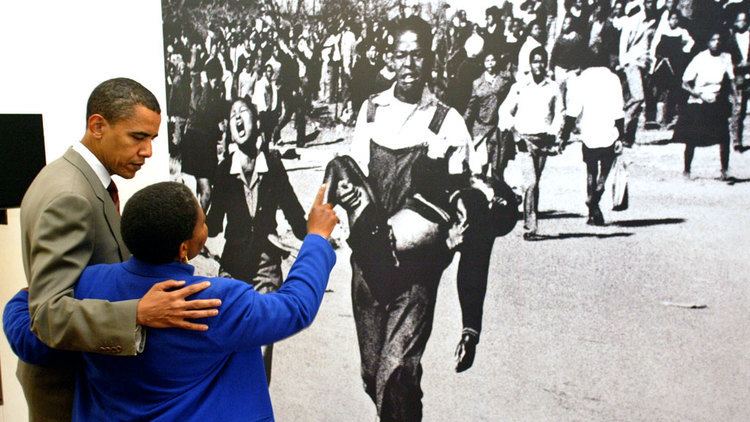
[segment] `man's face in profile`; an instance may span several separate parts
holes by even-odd
[[[105,121],[101,131],[100,150],[101,155],[100,159],[110,173],[115,174],[127,179],[133,178],[137,172],[152,154],[152,142],[158,134],[161,118],[159,114],[141,105],[136,105],[130,115],[113,123]]]

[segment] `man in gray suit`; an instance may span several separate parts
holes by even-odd
[[[41,171],[27,191],[21,206],[22,250],[24,267],[29,287],[29,305],[32,321],[32,331],[47,345],[59,349],[127,356],[135,355],[142,351],[146,340],[144,326],[158,328],[173,327],[205,331],[208,326],[187,321],[216,315],[220,300],[205,300],[184,301],[186,297],[208,287],[208,282],[176,290],[184,282],[169,280],[155,285],[142,299],[118,302],[72,299],[73,286],[87,265],[125,261],[130,255],[120,236],[119,198],[111,176],[117,175],[130,180],[152,154],[152,142],[157,135],[161,119],[158,101],[150,91],[137,82],[123,77],[106,81],[95,88],[88,100],[86,130],[82,140]],[[19,361],[17,374],[27,400],[31,421],[70,420],[76,368],[69,365],[62,367],[38,366]]]

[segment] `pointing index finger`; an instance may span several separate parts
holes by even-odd
[[[323,200],[327,186],[327,184],[323,183],[320,187],[313,204],[314,206],[321,205],[323,204]]]

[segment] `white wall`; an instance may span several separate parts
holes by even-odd
[[[89,93],[99,82],[113,77],[124,76],[137,80],[155,93],[166,116],[164,72],[163,68],[161,6],[159,0],[101,1],[85,0],[70,2],[25,0],[21,1],[0,1],[0,113],[42,113],[43,117],[47,160],[51,161],[62,155],[71,144],[82,139],[85,121],[85,106]],[[0,226],[0,275],[0,303],[2,307],[15,292],[26,284],[21,261],[19,219],[18,210],[10,210],[8,226]],[[16,359],[4,338],[0,340],[0,363],[2,367],[2,385],[5,403],[0,408],[0,422],[27,421],[26,404],[15,376]],[[132,181],[118,181],[123,202],[142,186],[168,178],[166,121],[163,117],[159,138],[154,145],[154,155]]]

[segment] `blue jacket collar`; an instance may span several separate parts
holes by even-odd
[[[130,272],[141,276],[150,277],[161,277],[174,278],[181,275],[190,276],[194,275],[194,267],[189,264],[177,262],[172,262],[164,264],[151,264],[140,260],[132,256],[129,260],[123,263],[123,267]]]

